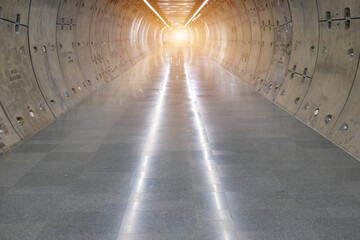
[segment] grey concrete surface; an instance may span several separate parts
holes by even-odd
[[[71,239],[157,239],[219,239],[224,240],[287,239],[357,239],[360,235],[360,163],[342,150],[235,78],[221,67],[204,56],[188,48],[164,48],[133,67],[121,77],[99,90],[71,111],[0,159],[0,239],[44,239],[48,240]]]

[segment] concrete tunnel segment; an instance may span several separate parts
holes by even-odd
[[[360,157],[360,74],[358,69],[360,52],[360,2],[356,0],[222,0],[212,1],[203,9],[201,17],[190,25],[194,46],[203,50],[210,57],[268,99],[278,105],[358,158]],[[161,33],[164,26],[151,11],[141,1],[117,0],[0,0],[0,96],[0,152],[4,153],[50,124],[93,92],[119,76],[161,46]]]

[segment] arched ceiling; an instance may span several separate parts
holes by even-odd
[[[157,10],[160,15],[164,17],[165,21],[172,27],[181,26],[185,25],[186,23],[192,16],[201,5],[205,1],[201,0],[148,0],[149,3]]]

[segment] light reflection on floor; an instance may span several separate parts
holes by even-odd
[[[0,239],[30,239],[43,240],[61,239],[178,240],[191,239],[202,240],[245,240],[264,239],[268,240],[309,239],[356,239],[360,235],[359,220],[360,199],[359,190],[360,166],[359,162],[236,79],[225,70],[202,54],[190,48],[164,48],[134,66],[120,78],[113,81],[44,130],[24,143],[0,160]]]

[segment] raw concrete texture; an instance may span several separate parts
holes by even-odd
[[[202,21],[197,21],[190,27],[194,29],[195,41],[212,58],[270,100],[278,104],[299,119],[359,158],[359,136],[358,91],[358,69],[360,52],[359,37],[359,12],[360,6],[358,1],[296,0],[252,0],[240,1],[224,0],[210,3],[202,15]]]
[[[248,0],[244,1],[222,0],[209,2],[201,12],[201,18],[189,25],[192,35],[193,45],[203,49],[206,54],[266,97],[355,156],[360,158],[359,143],[359,114],[357,110],[359,81],[358,72],[360,46],[359,42],[360,8],[358,1],[292,0]],[[0,0],[1,64],[0,73],[0,152],[7,152],[20,142],[38,132],[106,83],[115,79],[161,45],[163,24],[142,1],[115,0],[84,0],[72,1],[50,0],[16,1]],[[173,5],[179,7],[178,12],[162,14],[163,18],[176,19],[180,9],[185,10],[180,2],[174,1]],[[160,12],[165,9],[156,1],[150,1]],[[202,2],[194,1],[196,7]]]
[[[102,0],[98,1],[90,0],[76,1],[46,0],[22,1],[0,0],[0,49],[1,53],[0,66],[0,104],[0,152],[4,153],[22,141],[45,127],[80,102],[91,93],[110,81],[116,78],[160,45],[160,34],[162,27],[156,19],[140,1],[112,1]]]

